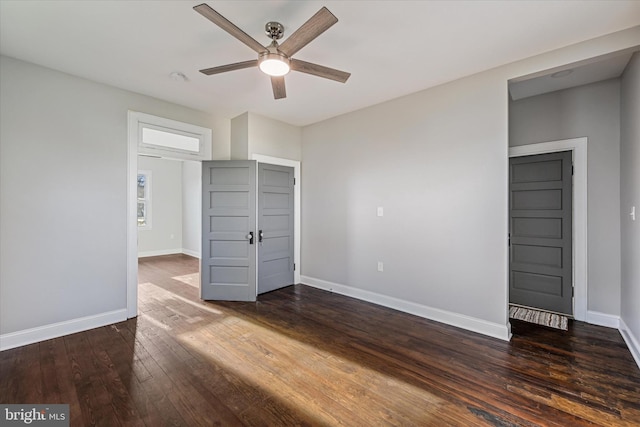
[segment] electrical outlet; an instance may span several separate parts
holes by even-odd
[[[383,263],[384,262],[378,261],[377,266],[377,271],[379,272],[383,272]]]

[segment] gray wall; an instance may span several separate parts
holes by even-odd
[[[588,310],[613,315],[620,315],[620,119],[620,79],[615,79],[524,99],[510,103],[509,118],[509,143],[513,146],[586,136],[588,140],[588,213]]]
[[[506,325],[507,195],[507,89],[503,72],[483,73],[303,128],[302,263],[303,275],[502,325]],[[384,273],[377,272],[377,261],[384,261]],[[384,217],[376,217],[377,206],[384,207]]]
[[[622,297],[621,318],[635,338],[636,346],[640,341],[640,54],[636,53],[624,73],[622,78],[621,131],[620,183],[621,189],[621,220],[622,286],[621,291]],[[636,220],[632,222],[630,216],[631,206],[636,206]],[[636,355],[640,355],[640,348],[636,348]]]
[[[182,162],[180,161],[138,156],[138,170],[146,170],[151,171],[151,228],[138,230],[138,256],[151,256],[172,253],[182,253],[182,225],[183,221],[182,214]]]
[[[302,128],[253,113],[248,113],[248,138],[249,148],[248,153],[249,159],[254,154],[258,154],[293,160],[301,160]]]
[[[182,244],[183,252],[190,255],[199,257],[201,250],[201,213],[202,195],[201,190],[202,186],[201,179],[202,166],[201,162],[189,161],[182,161]]]
[[[360,294],[389,296],[393,301],[416,303],[433,308],[432,313],[454,312],[476,324],[507,325],[507,250],[508,80],[636,46],[640,28],[634,28],[546,53],[303,128],[302,159],[302,275],[356,289]],[[619,311],[619,301],[598,309]],[[376,217],[376,206],[385,207],[385,217]],[[384,273],[376,272],[376,261],[384,261]]]
[[[247,112],[232,119],[231,124],[231,158],[235,160],[242,160],[251,159],[253,154],[258,154],[293,160],[301,160],[302,128],[253,113]]]
[[[249,113],[246,112],[236,117],[231,120],[231,137],[230,158],[233,160],[248,160],[249,144],[249,128],[248,130]]]
[[[230,120],[93,82],[2,56],[0,62],[0,218],[0,335],[126,308],[127,128],[127,110],[134,110],[213,128],[213,154],[215,158],[229,158]]]

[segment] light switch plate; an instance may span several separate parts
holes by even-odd
[[[378,217],[382,217],[384,216],[384,212],[383,207],[377,207],[377,215]]]

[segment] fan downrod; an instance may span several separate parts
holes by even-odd
[[[266,23],[265,28],[265,34],[274,41],[282,38],[284,33],[284,26],[278,22],[271,21]]]

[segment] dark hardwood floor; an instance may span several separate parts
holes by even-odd
[[[640,426],[640,372],[617,330],[572,321],[568,333],[514,321],[512,342],[505,342],[310,287],[296,285],[261,296],[258,303],[204,303],[198,299],[198,260],[182,255],[144,259],[140,261],[139,312],[137,319],[6,351],[0,353],[0,403],[69,403],[72,426],[162,425],[207,426],[258,425],[371,426],[382,425],[432,426],[583,426]]]

